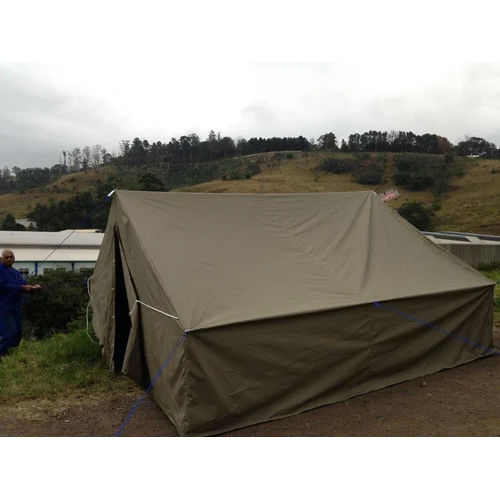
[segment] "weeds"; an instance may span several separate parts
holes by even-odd
[[[42,340],[23,340],[17,349],[10,351],[9,355],[3,358],[0,368],[0,401],[41,397],[51,398],[65,394],[104,392],[122,387],[130,387],[133,383],[124,377],[116,377],[109,370],[102,359],[100,347],[89,340],[85,331],[80,330],[67,334],[57,334]]]

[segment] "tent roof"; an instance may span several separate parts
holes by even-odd
[[[192,330],[261,319],[308,313],[396,298],[417,296],[491,285],[490,281],[470,267],[436,246],[379,200],[373,192],[294,194],[215,194],[115,191],[117,225],[128,224],[136,237],[139,250],[155,271],[183,326]]]

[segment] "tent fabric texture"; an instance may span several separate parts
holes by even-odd
[[[103,348],[103,354],[115,372],[128,375],[144,387],[154,378],[183,335],[187,335],[152,388],[152,395],[181,435],[210,435],[298,413],[471,361],[492,352],[493,282],[430,241],[370,192],[295,194],[217,194],[117,191],[113,197],[107,226],[91,285],[94,329]]]

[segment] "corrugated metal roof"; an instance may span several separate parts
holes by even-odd
[[[57,249],[50,255],[51,249],[49,248],[13,248],[17,265],[21,262],[39,262],[43,261],[48,262],[96,262],[99,253],[99,249],[90,248],[78,249],[69,249],[62,247]]]
[[[75,230],[65,230],[58,232],[19,231],[0,231],[0,248],[7,248],[23,246],[46,247],[100,247],[104,234],[99,233]]]

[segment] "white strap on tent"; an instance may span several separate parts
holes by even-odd
[[[131,311],[130,310],[129,315],[130,317],[133,313],[136,307],[137,303],[141,304],[153,310],[170,318],[178,320],[179,318],[176,316],[174,316],[158,309],[143,302],[139,300],[135,300],[134,304]]]

